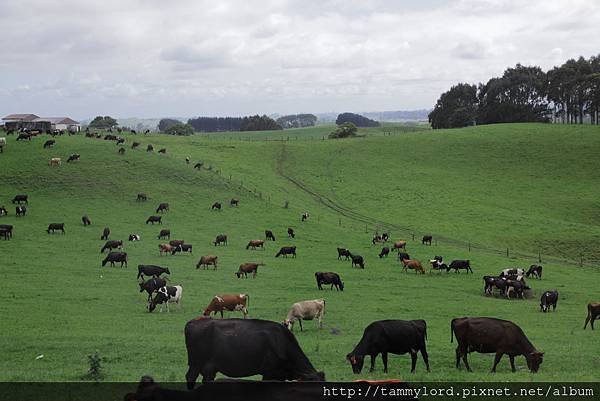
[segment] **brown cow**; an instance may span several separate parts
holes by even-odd
[[[220,312],[222,319],[224,310],[231,311],[241,311],[245,320],[248,314],[247,306],[249,306],[249,295],[245,294],[226,294],[222,295],[215,295],[208,306],[206,308],[203,313],[204,316],[210,316],[210,314]]]
[[[213,265],[215,271],[217,268],[217,261],[218,257],[213,255],[205,255],[207,256],[202,256],[196,266],[197,269],[204,265],[204,268],[207,269],[209,265]]]
[[[402,261],[404,268],[403,266],[403,271],[407,272],[409,268],[410,269],[414,269],[416,274],[418,272],[425,274],[425,271],[421,264],[422,263],[418,260],[403,259]]]
[[[456,349],[456,367],[459,368],[461,356],[468,371],[471,371],[467,359],[468,353],[475,351],[482,353],[495,353],[495,359],[491,372],[495,372],[497,365],[504,354],[509,355],[512,371],[516,371],[514,360],[515,356],[523,355],[526,359],[528,367],[535,374],[543,360],[544,353],[537,350],[528,339],[520,327],[510,321],[485,317],[464,317],[451,320],[451,342],[453,342],[453,335],[456,335],[458,345]]]
[[[163,253],[167,254],[172,252],[173,248],[171,245],[167,244],[159,244],[158,246],[161,257],[163,254]]]
[[[264,251],[264,240],[250,240],[246,247],[246,249],[250,249],[248,248],[252,247],[252,249],[256,249],[258,247],[262,248]]]
[[[247,274],[252,273],[254,279],[256,277],[257,273],[258,266],[264,266],[265,264],[261,262],[259,263],[244,263],[239,266],[239,270],[235,273],[238,278],[241,278],[243,274],[247,279]]]
[[[394,242],[392,249],[391,249],[392,251],[402,249],[406,249],[406,241],[402,240]]]
[[[584,330],[586,329],[588,322],[591,323],[591,327],[593,331],[594,329],[594,320],[598,318],[600,315],[600,302],[589,302],[587,308],[588,306],[588,314],[585,321]]]

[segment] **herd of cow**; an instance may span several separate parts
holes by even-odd
[[[268,380],[325,380],[325,373],[317,371],[305,355],[292,332],[295,322],[303,329],[302,321],[316,321],[321,328],[326,308],[325,298],[294,302],[283,322],[276,322],[247,318],[250,298],[249,294],[220,294],[213,297],[200,317],[189,321],[185,327],[185,340],[188,356],[187,384],[191,389],[200,373],[204,382],[213,380],[218,372],[231,377],[259,375]],[[457,369],[462,359],[466,369],[471,371],[466,355],[471,352],[495,353],[493,372],[504,354],[508,355],[513,373],[515,369],[514,357],[523,355],[531,372],[538,371],[544,355],[533,346],[520,327],[510,321],[493,318],[462,317],[450,320],[451,343],[456,336],[458,344],[455,352]],[[411,372],[415,371],[418,353],[422,356],[426,369],[430,370],[428,353],[426,348],[427,324],[425,320],[380,320],[367,325],[358,344],[345,356],[354,373],[361,373],[366,355],[370,357],[370,371],[374,371],[376,357],[381,354],[384,372],[388,371],[388,354],[411,354]],[[171,274],[168,267],[139,264],[138,269],[139,291],[147,293],[147,310],[152,313],[158,305],[161,313],[164,305],[169,312],[169,304],[181,304],[183,289],[182,285],[168,285],[165,276]],[[524,298],[524,292],[529,289],[524,278],[542,278],[542,266],[532,265],[527,272],[520,268],[505,269],[497,276],[484,276],[484,294],[491,296],[496,289],[501,296]],[[121,240],[109,240],[110,229],[105,227],[101,237],[105,242],[99,253],[108,252],[100,266],[119,264],[127,268],[128,257]],[[391,247],[384,246],[378,256],[383,259],[396,250],[404,271],[412,270],[425,275],[425,269],[419,260],[410,258],[406,250],[407,241],[395,241]],[[160,255],[192,253],[193,246],[182,240],[170,240],[170,229],[161,229],[156,239],[170,241],[158,245]],[[430,271],[459,273],[461,269],[473,274],[470,260],[454,260],[446,264],[441,256],[436,255],[429,263]],[[334,272],[314,272],[318,290],[322,290],[324,284],[343,292],[345,287],[340,275]],[[539,308],[544,312],[556,309],[559,295],[556,289],[542,292]],[[239,278],[256,277],[260,266],[265,266],[264,262],[242,263],[234,274]],[[351,260],[351,265],[365,270],[365,258],[344,248],[337,248],[338,259]],[[247,243],[246,250],[264,248],[266,241],[276,241],[272,230],[265,230],[265,239],[253,239]],[[25,216],[29,196],[21,194],[12,199],[17,216]],[[217,270],[218,257],[214,255],[203,255],[195,266]],[[146,224],[162,224],[162,215],[170,210],[169,203],[160,203],[155,212],[162,214],[148,217]],[[600,317],[600,303],[591,302],[583,329]],[[244,319],[211,319],[210,314],[224,316],[223,311],[240,311]],[[280,247],[275,257],[297,256],[297,246]],[[0,225],[0,238],[10,240],[13,234],[13,225]],[[48,234],[58,231],[65,235],[65,223],[51,223],[46,230]],[[218,234],[213,242],[214,247],[228,245],[228,235]],[[373,236],[372,244],[389,241],[389,233]],[[422,237],[422,245],[432,245],[432,235]],[[140,234],[131,233],[128,241],[140,241]],[[87,215],[81,218],[83,226],[91,225],[91,221]],[[121,137],[105,136],[106,140],[114,140],[121,144]],[[56,141],[48,139],[43,148],[52,147]],[[142,202],[149,198],[141,192],[136,199]],[[0,217],[8,214],[7,208],[0,206]],[[288,230],[288,239],[296,237],[291,226]],[[215,202],[210,209],[221,210],[221,203]],[[239,200],[231,199],[230,206],[239,206]],[[310,215],[304,212],[300,221],[307,221]],[[78,160],[80,155],[71,155],[69,161]],[[231,336],[230,333],[244,333],[244,336]],[[89,137],[99,137],[89,132]]]

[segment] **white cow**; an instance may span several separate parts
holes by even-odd
[[[319,328],[322,328],[322,319],[325,312],[325,299],[317,299],[315,300],[310,300],[294,303],[291,308],[284,323],[288,329],[293,330],[293,325],[296,320],[300,323],[301,332],[303,329],[302,324],[302,320],[311,320],[318,319],[319,324]]]

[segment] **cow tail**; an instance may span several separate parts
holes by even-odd
[[[424,331],[424,340],[427,341],[427,325],[425,322]]]
[[[453,336],[454,338],[453,334],[454,334],[453,330],[453,326],[454,320],[452,320],[451,323],[450,327],[451,329],[451,343],[453,343]]]
[[[322,314],[324,317],[326,306],[326,302],[324,298],[323,301],[323,309]]]

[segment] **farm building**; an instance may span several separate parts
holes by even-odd
[[[80,131],[81,127],[80,123],[68,117],[40,117],[34,114],[12,114],[2,118],[6,129],[18,129],[25,128],[33,130],[61,130]]]

